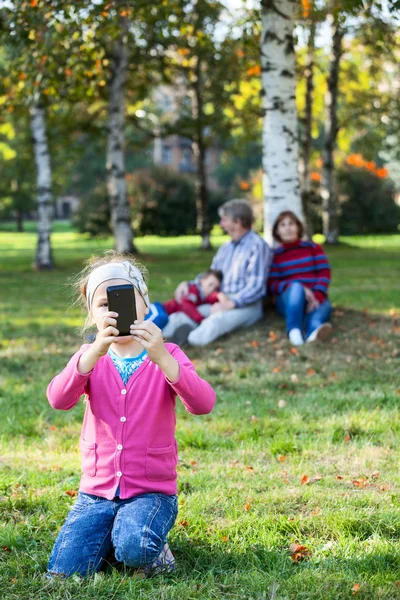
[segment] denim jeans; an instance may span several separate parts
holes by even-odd
[[[277,311],[284,316],[286,320],[286,326],[287,332],[296,328],[303,332],[304,328],[306,338],[318,327],[329,320],[331,312],[331,305],[328,299],[318,306],[318,308],[309,313],[305,313],[306,307],[306,299],[304,287],[300,282],[292,282],[283,293],[278,296],[277,303]]]
[[[151,565],[160,553],[166,541],[167,534],[173,526],[177,515],[177,495],[169,496],[159,493],[150,493],[122,500],[117,497],[112,500],[79,492],[77,501],[69,513],[54,545],[48,564],[48,570],[50,574],[69,576],[75,573],[85,576],[101,570],[108,554],[114,548],[115,558],[131,567],[145,567]]]

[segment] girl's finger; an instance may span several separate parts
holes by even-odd
[[[113,336],[118,336],[119,332],[119,330],[114,327],[110,325],[103,330],[103,335],[108,336],[112,335]]]

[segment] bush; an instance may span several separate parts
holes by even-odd
[[[337,179],[341,203],[341,211],[339,225],[341,234],[389,233],[398,231],[400,220],[400,207],[394,202],[394,190],[392,182],[386,178],[381,178],[365,169],[347,167],[337,171]]]
[[[111,234],[110,217],[110,213],[106,186],[102,184],[96,188],[83,199],[81,199],[79,208],[73,217],[72,222],[75,227],[82,233],[87,233],[92,236],[107,235]]]
[[[193,182],[190,178],[164,168],[152,168],[154,169],[135,171],[129,183],[129,197],[132,209],[135,232],[144,235],[148,234],[168,236],[192,234],[196,232],[196,220],[195,191]],[[218,207],[225,201],[221,194],[211,192],[209,198],[209,213],[211,226],[218,221]]]

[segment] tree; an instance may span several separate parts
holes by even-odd
[[[270,242],[272,226],[280,211],[287,209],[293,210],[303,220],[298,169],[298,129],[295,96],[295,59],[293,41],[293,32],[296,4],[295,0],[261,0],[262,13],[261,56],[262,88],[262,104],[264,117],[263,130],[264,208],[264,235]]]
[[[190,1],[180,15],[180,29],[172,28],[170,42],[171,46],[170,57],[166,70],[167,82],[174,84],[178,118],[164,130],[168,133],[176,133],[190,140],[195,162],[194,176],[196,195],[197,227],[202,238],[201,249],[210,249],[210,224],[208,207],[210,194],[207,173],[207,151],[212,145],[220,146],[229,135],[231,127],[226,110],[232,105],[232,95],[236,89],[239,71],[235,49],[240,42],[232,38],[229,29],[222,40],[218,35],[218,29],[221,25],[221,17],[224,7],[220,2],[212,0],[197,0],[196,2]],[[226,80],[229,72],[229,82]]]

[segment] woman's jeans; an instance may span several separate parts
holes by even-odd
[[[121,500],[117,497],[112,500],[79,492],[77,501],[69,513],[56,541],[49,560],[48,568],[49,574],[70,576],[75,573],[85,576],[101,570],[110,551],[114,548],[115,558],[131,567],[149,567],[159,555],[166,541],[167,535],[174,524],[177,514],[177,495],[170,496],[159,493],[144,494],[133,498]]]
[[[306,338],[318,327],[329,320],[331,313],[331,305],[328,299],[318,306],[318,308],[309,313],[306,313],[306,297],[304,287],[301,283],[295,282],[288,286],[284,292],[278,296],[277,303],[277,311],[284,316],[286,320],[286,326],[287,332],[296,328],[303,332],[304,328]]]

